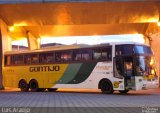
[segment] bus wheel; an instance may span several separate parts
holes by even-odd
[[[119,91],[121,94],[125,94],[129,92],[129,90],[123,90]]]
[[[59,88],[48,88],[49,93],[50,92],[53,92],[57,90]]]
[[[108,80],[103,80],[100,84],[100,88],[102,92],[102,93],[107,94],[112,94],[114,92],[112,83]]]
[[[27,82],[25,80],[21,80],[19,83],[19,87],[22,92],[27,92],[29,89]]]
[[[37,81],[33,79],[33,80],[30,81],[30,86],[29,84],[31,91],[32,92],[37,92],[39,89],[38,82]]]

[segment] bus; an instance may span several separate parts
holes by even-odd
[[[55,91],[59,88],[75,88],[100,89],[103,93],[107,94],[111,94],[115,91],[119,91],[121,93],[126,93],[131,90],[141,90],[148,89],[148,86],[159,87],[159,77],[156,71],[155,64],[154,56],[150,46],[144,44],[134,43],[130,43],[111,43],[92,45],[75,44],[73,45],[61,45],[50,47],[38,49],[39,50],[11,51],[5,52],[4,56],[3,77],[3,83],[5,87],[9,87],[20,88],[20,90],[25,92],[30,91],[36,92],[37,91],[43,91],[47,89],[49,91]]]

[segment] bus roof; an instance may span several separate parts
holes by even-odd
[[[14,54],[19,54],[32,53],[47,52],[52,51],[65,50],[78,49],[83,48],[98,47],[106,46],[117,45],[129,44],[140,45],[144,45],[149,46],[146,44],[144,44],[132,42],[113,42],[109,43],[103,43],[95,45],[80,44],[66,45],[62,45],[50,46],[38,49],[32,50],[23,50],[11,51],[7,51],[4,53],[5,55]]]

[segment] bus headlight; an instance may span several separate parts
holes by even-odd
[[[148,78],[149,80],[150,78],[150,80],[155,78],[156,77],[152,74],[153,75],[149,75]]]

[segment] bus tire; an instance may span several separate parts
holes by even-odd
[[[100,84],[100,88],[103,94],[112,94],[114,92],[112,83],[109,81],[111,80],[105,79],[101,81]]]
[[[49,92],[53,92],[59,89],[57,88],[49,88],[47,89]]]
[[[27,92],[29,89],[29,87],[27,83],[24,79],[23,79],[19,81],[19,87],[22,92]]]
[[[129,92],[129,90],[121,90],[119,91],[121,94],[125,94]]]
[[[29,84],[31,92],[35,92],[39,91],[39,86],[37,80],[33,79],[32,79]]]

